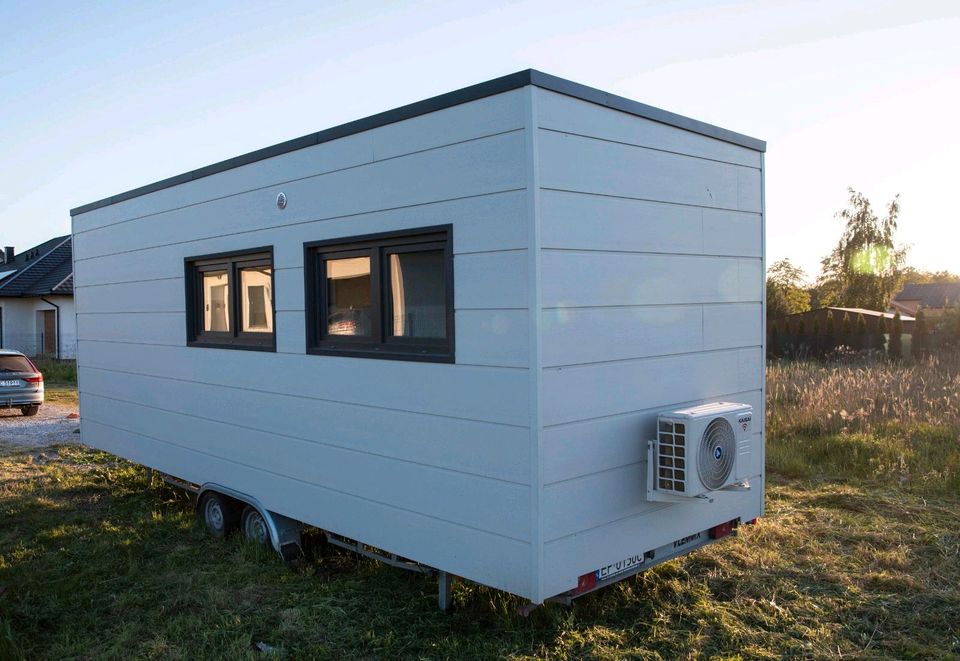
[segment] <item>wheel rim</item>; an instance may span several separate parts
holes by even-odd
[[[213,499],[208,499],[205,504],[204,513],[206,524],[211,528],[218,531],[223,530],[224,526],[224,514],[220,503]]]
[[[248,513],[244,521],[244,534],[247,539],[266,545],[269,539],[269,533],[265,522],[261,514],[254,510]]]

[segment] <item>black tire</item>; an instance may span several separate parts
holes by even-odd
[[[266,522],[263,517],[257,509],[248,505],[243,510],[240,525],[241,531],[245,539],[248,541],[256,543],[268,548],[272,548],[272,544],[268,527]]]
[[[209,532],[216,537],[224,537],[236,530],[239,524],[239,508],[234,500],[216,492],[208,491],[201,496],[197,510],[198,516]]]
[[[35,405],[28,405],[20,407],[20,410],[23,416],[29,417],[37,415],[41,405],[37,404]]]

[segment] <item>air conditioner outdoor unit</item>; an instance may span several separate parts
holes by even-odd
[[[661,413],[658,418],[657,439],[648,442],[647,463],[647,498],[652,501],[686,501],[692,498],[711,500],[709,493],[722,490],[746,490],[750,488],[746,482],[740,481],[737,464],[751,448],[750,437],[752,431],[752,407],[745,404],[717,402],[686,409]]]

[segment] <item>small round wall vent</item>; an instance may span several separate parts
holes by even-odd
[[[287,204],[287,198],[284,192],[279,192],[276,199],[276,204],[278,208],[282,210],[286,208]]]

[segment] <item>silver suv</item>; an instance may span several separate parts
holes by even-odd
[[[44,401],[44,389],[43,376],[30,359],[20,352],[0,349],[0,408],[19,408],[24,417],[36,415]]]

